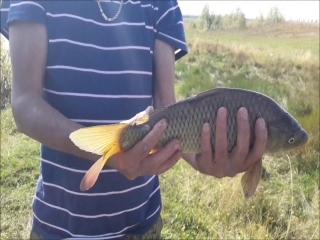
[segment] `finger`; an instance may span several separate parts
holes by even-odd
[[[182,152],[180,151],[176,151],[172,156],[158,167],[156,171],[156,175],[159,175],[167,171],[173,167],[181,158],[182,156]]]
[[[140,161],[147,156],[150,152],[157,144],[161,138],[167,126],[167,122],[166,119],[163,119],[158,122],[148,134],[131,149],[128,151],[124,153],[127,157],[128,156],[133,159]]]
[[[166,146],[154,154],[152,154],[148,156],[141,161],[139,169],[139,173],[142,175],[149,174],[155,174],[158,167],[168,160],[176,151],[179,147],[179,141],[177,140],[171,140]]]
[[[267,130],[264,119],[260,118],[256,121],[255,128],[255,140],[253,148],[249,151],[247,158],[244,165],[245,165],[246,170],[247,169],[254,163],[258,160],[261,159],[265,151],[267,143],[267,138],[268,138],[267,134]]]
[[[197,165],[202,173],[208,174],[212,173],[213,169],[213,160],[211,142],[211,128],[209,123],[205,123],[202,128],[201,135],[201,155],[197,155],[196,159],[197,163]]]
[[[224,171],[225,173],[225,168],[228,157],[227,146],[227,112],[226,108],[222,107],[218,111],[216,123],[215,139],[215,143],[214,164],[214,176],[219,177],[217,178],[223,177],[225,176]]]
[[[230,156],[230,161],[228,164],[227,175],[231,177],[235,176],[238,172],[243,170],[243,165],[245,161],[249,151],[250,143],[250,127],[248,117],[248,113],[246,109],[247,108],[240,108],[237,114],[237,140],[236,145],[232,152]]]
[[[205,123],[202,128],[201,137],[201,152],[202,156],[206,159],[210,159],[211,164],[212,162],[212,156],[211,139],[211,127],[209,123]]]

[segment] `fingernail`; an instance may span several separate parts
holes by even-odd
[[[162,119],[159,124],[159,127],[166,127],[167,125],[167,120],[166,119]]]
[[[265,130],[266,128],[265,122],[263,118],[260,118],[256,121],[258,121],[258,126],[261,130]]]
[[[177,144],[174,144],[173,149],[176,150],[179,148],[179,143],[175,143]]]
[[[223,107],[218,110],[218,115],[222,118],[220,119],[225,119],[226,117],[227,112],[226,108]]]
[[[248,118],[248,113],[246,108],[242,107],[243,108],[240,108],[239,112],[240,110],[240,114],[243,120],[247,120]]]

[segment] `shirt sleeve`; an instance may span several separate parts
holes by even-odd
[[[187,48],[184,31],[182,14],[179,6],[176,0],[162,0],[160,1],[155,1],[155,6],[156,4],[157,10],[155,16],[156,38],[165,42],[175,47],[175,59],[177,60],[187,54]]]
[[[1,9],[1,33],[9,40],[9,26],[12,22],[17,21],[30,21],[46,25],[46,12],[42,2],[45,1],[26,1],[20,0],[16,1],[6,0],[2,0],[1,6],[0,11]]]

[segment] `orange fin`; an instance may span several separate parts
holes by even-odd
[[[241,181],[242,185],[243,192],[246,199],[247,199],[251,198],[254,194],[256,190],[260,180],[262,171],[262,159],[260,159],[248,169],[242,177]]]
[[[101,171],[108,159],[113,155],[121,151],[119,146],[118,144],[114,144],[108,152],[93,164],[93,166],[91,167],[83,178],[80,185],[80,189],[81,191],[85,191],[91,188],[95,183],[96,182]]]
[[[70,134],[70,138],[76,146],[83,150],[97,154],[102,155],[109,151],[114,143],[118,144],[121,134],[126,127],[130,125],[126,124],[111,124],[113,125],[96,126],[92,127],[82,128]]]
[[[92,187],[96,181],[103,167],[103,163],[104,157],[103,155],[99,160],[97,160],[85,175],[82,180],[80,185],[80,189],[81,191],[85,191]]]

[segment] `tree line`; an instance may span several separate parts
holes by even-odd
[[[199,27],[205,30],[226,29],[244,29],[248,26],[247,20],[244,13],[238,8],[230,14],[227,14],[223,16],[219,14],[210,13],[209,5],[205,5],[202,11],[200,18],[200,22],[194,21],[191,23],[191,27],[195,28]],[[284,16],[277,7],[273,7],[265,18],[261,12],[260,16],[256,18],[253,22],[254,25],[273,24],[285,22]]]

